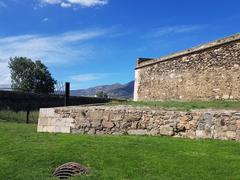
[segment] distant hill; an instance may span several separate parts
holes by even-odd
[[[106,85],[98,86],[86,89],[72,90],[71,93],[72,96],[95,96],[97,92],[102,91],[108,94],[109,97],[114,98],[124,98],[129,99],[133,98],[134,85],[134,81],[132,81],[126,84],[122,84],[118,83],[110,85]]]

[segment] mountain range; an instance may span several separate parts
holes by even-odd
[[[111,98],[131,99],[133,98],[134,86],[134,81],[132,81],[125,84],[116,83],[111,85],[103,85],[90,88],[87,89],[71,90],[71,96],[95,96],[97,92],[102,91],[106,93]],[[0,90],[10,90],[11,88],[12,87],[8,84],[0,84]]]
[[[72,90],[71,92],[71,96],[95,96],[97,92],[102,91],[106,93],[111,98],[116,98],[131,99],[133,98],[134,86],[134,81],[132,81],[130,82],[125,84],[115,83],[117,84],[107,85],[98,86],[86,89]]]

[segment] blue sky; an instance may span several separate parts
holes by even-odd
[[[59,81],[70,81],[73,89],[85,88],[104,84],[121,83],[125,83],[134,79],[134,69],[137,57],[158,57],[181,50],[240,32],[240,0],[180,0],[0,0],[0,84],[10,84],[10,77],[7,62],[9,57],[20,56],[24,56],[35,59],[41,59],[49,68],[54,78]]]

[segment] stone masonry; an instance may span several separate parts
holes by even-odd
[[[40,111],[38,126],[38,132],[70,133],[105,135],[120,135],[124,134],[135,135],[171,136],[189,138],[206,138],[228,140],[240,140],[240,111],[226,110],[196,110],[188,112],[178,111],[173,111],[145,108],[126,106],[77,106],[73,107],[65,107],[42,109]]]
[[[208,100],[221,99],[240,100],[240,34],[237,34],[230,37],[222,39],[174,54],[157,59],[142,58],[138,59],[137,66],[135,70],[135,86],[134,99],[135,101],[146,100]]]

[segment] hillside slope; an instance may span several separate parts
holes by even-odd
[[[98,86],[86,89],[72,90],[71,93],[72,96],[95,96],[97,92],[102,91],[108,94],[109,97],[114,98],[124,98],[128,99],[133,98],[134,85],[134,81],[132,81],[126,84],[122,84],[118,83],[110,85],[106,85]]]

